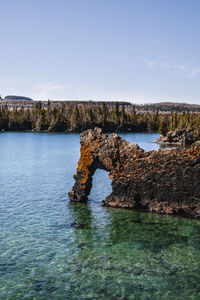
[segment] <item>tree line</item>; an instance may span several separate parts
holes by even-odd
[[[134,106],[116,102],[112,104],[104,102],[95,104],[91,102],[81,103],[71,102],[63,102],[59,104],[55,104],[49,101],[45,106],[39,101],[31,108],[25,106],[9,108],[6,104],[0,108],[0,130],[6,130],[15,131],[24,130],[43,131],[66,132],[80,132],[89,128],[100,127],[109,132],[118,131],[147,132],[159,132],[164,135],[170,130],[184,129],[193,130],[200,136],[200,114],[198,113],[182,111],[181,113],[166,113],[157,111],[155,112],[136,112]]]

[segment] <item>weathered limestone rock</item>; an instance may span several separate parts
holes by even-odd
[[[102,129],[96,128],[93,130],[88,130],[80,134],[81,154],[78,164],[77,172],[74,176],[75,182],[73,189],[69,194],[70,201],[86,202],[92,186],[92,176],[97,168],[103,169],[109,172],[109,176],[112,181],[112,193],[106,199],[102,201],[103,205],[107,206],[129,208],[159,213],[178,214],[196,217],[200,217],[200,142],[197,142],[188,149],[181,149],[175,148],[146,152],[140,148],[136,144],[132,144],[115,134],[113,134],[109,137],[102,133]]]
[[[175,145],[190,145],[196,141],[198,140],[199,136],[192,130],[176,130],[174,131],[169,131],[166,136],[161,135],[158,139],[158,143],[163,144],[170,145],[168,144]]]

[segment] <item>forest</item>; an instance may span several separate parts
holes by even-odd
[[[106,132],[159,132],[164,135],[169,131],[185,129],[194,131],[198,137],[200,134],[200,112],[187,111],[183,110],[179,112],[175,111],[168,112],[156,110],[145,111],[136,109],[133,104],[118,102],[114,103],[106,102],[99,102],[95,103],[90,101],[85,103],[72,101],[58,103],[49,101],[45,104],[40,101],[34,102],[31,107],[25,105],[15,106],[10,106],[6,103],[0,107],[0,131],[23,131],[27,130],[32,131],[74,132],[80,132],[88,128],[101,127]]]

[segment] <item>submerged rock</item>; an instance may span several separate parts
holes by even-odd
[[[81,133],[80,138],[81,149],[80,150],[80,158],[78,163],[77,172],[74,176],[75,182],[72,191],[69,192],[69,197],[71,201],[86,202],[92,186],[92,177],[96,169],[100,168],[109,172],[109,176],[112,181],[112,192],[106,199],[102,201],[102,205],[114,207],[130,208],[134,209],[160,213],[185,215],[195,217],[200,217],[200,142],[196,142],[188,149],[173,148],[169,149],[160,149],[155,151],[147,152],[140,148],[136,144],[132,144],[115,134],[113,134],[109,137],[103,133],[101,129],[97,128],[88,130]]]

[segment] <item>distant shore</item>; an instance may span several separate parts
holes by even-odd
[[[163,103],[137,105],[127,102],[105,102],[83,101],[40,101],[12,99],[10,100],[0,99],[0,131],[25,131],[48,132],[74,132],[79,133],[85,130],[97,127],[102,128],[104,132],[158,132],[165,137],[169,131],[174,131],[181,130],[192,131],[197,138],[200,136],[200,105],[172,103]]]

